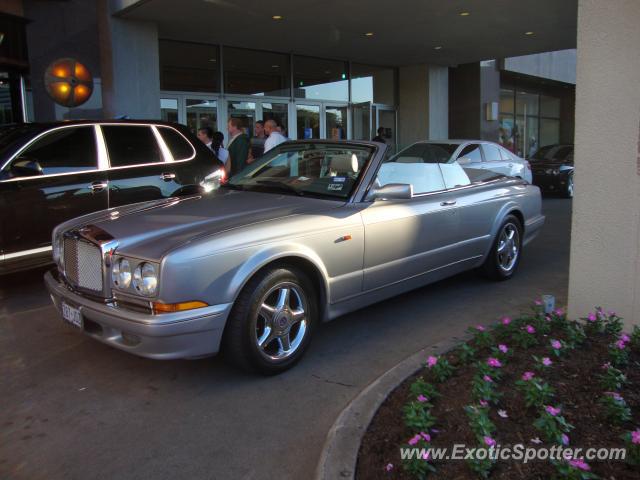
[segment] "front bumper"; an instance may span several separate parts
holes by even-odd
[[[546,175],[534,174],[532,183],[540,188],[541,190],[551,192],[564,192],[567,187],[568,175],[563,174],[555,175]]]
[[[232,304],[223,304],[181,312],[155,315],[135,312],[117,308],[109,303],[103,303],[87,298],[72,291],[55,277],[51,271],[46,273],[44,278],[46,287],[57,310],[60,314],[62,301],[73,307],[79,309],[83,320],[82,330],[86,335],[111,346],[142,357],[157,359],[193,358],[211,355],[218,352],[223,331]]]

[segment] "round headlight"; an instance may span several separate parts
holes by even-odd
[[[112,271],[112,281],[117,287],[125,289],[129,287],[131,283],[132,277],[130,262],[127,259],[123,258],[118,261],[114,263]]]
[[[156,269],[154,265],[149,263],[144,262],[137,266],[133,275],[133,286],[138,292],[146,296],[152,296],[156,293],[158,281]]]

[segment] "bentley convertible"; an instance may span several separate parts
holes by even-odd
[[[462,167],[438,144],[419,143],[395,155],[388,155],[385,146],[370,142],[315,141],[285,142],[243,170],[212,195],[173,198],[115,208],[83,216],[59,225],[53,232],[53,251],[56,267],[44,277],[54,303],[65,321],[97,340],[130,353],[156,359],[191,358],[222,352],[237,365],[271,375],[288,369],[302,357],[319,323],[469,269],[478,269],[497,281],[514,276],[525,245],[537,235],[544,222],[539,188],[519,178],[506,177],[487,170]]]

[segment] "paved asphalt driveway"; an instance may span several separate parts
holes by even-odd
[[[401,360],[425,346],[463,333],[468,326],[493,321],[503,314],[515,315],[541,293],[554,293],[563,304],[567,293],[570,216],[571,201],[550,198],[543,201],[547,222],[541,236],[526,250],[517,276],[509,282],[491,283],[469,272],[340,318],[320,328],[304,360],[293,370],[273,378],[254,377],[231,369],[218,358],[189,361],[154,361],[137,358],[90,340],[61,323],[42,286],[42,270],[0,278],[0,478],[23,479],[239,479],[308,478],[316,466],[327,432],[342,409],[366,385]]]

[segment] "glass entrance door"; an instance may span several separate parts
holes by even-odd
[[[353,124],[352,129],[352,137],[356,140],[371,140],[372,136],[371,134],[372,130],[372,104],[369,102],[359,103],[353,104],[352,109]]]
[[[391,153],[395,153],[396,147],[396,111],[379,107],[376,110],[377,115],[376,130],[381,127],[385,130],[382,135],[385,141],[392,149]]]
[[[246,134],[251,138],[254,134],[254,129],[256,118],[256,102],[247,102],[239,100],[228,100],[228,119],[233,118],[240,118],[242,121],[243,128]]]
[[[217,101],[214,99],[208,99],[198,98],[200,99],[187,98],[185,103],[186,115],[186,124],[192,132],[197,132],[197,129],[209,127],[216,131],[218,130],[217,113]]]
[[[348,135],[348,122],[347,118],[348,110],[348,106],[325,106],[324,110],[325,116],[325,135],[327,139],[338,140],[346,140]]]

